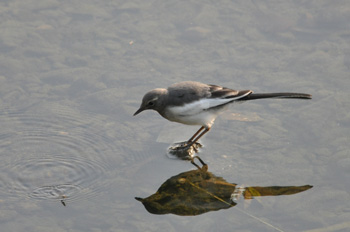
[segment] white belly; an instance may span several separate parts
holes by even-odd
[[[212,100],[207,101],[201,100],[184,106],[180,106],[168,108],[165,112],[164,117],[171,121],[178,122],[183,124],[192,125],[201,125],[207,127],[211,127],[214,121],[219,114],[226,109],[226,105],[221,107],[217,105],[213,108]],[[227,103],[227,98],[225,100],[219,103]],[[218,100],[214,103],[218,103]]]
[[[207,111],[203,111],[205,112],[199,114],[193,115],[187,115],[174,117],[168,116],[167,119],[171,121],[178,122],[183,124],[192,125],[203,125],[201,126],[211,127],[215,120],[218,115],[219,114],[214,114],[210,112]]]

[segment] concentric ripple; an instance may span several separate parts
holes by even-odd
[[[43,186],[36,189],[31,193],[31,197],[33,198],[40,199],[48,199],[46,198],[57,199],[62,200],[67,198],[69,196],[75,196],[79,195],[79,192],[81,192],[81,188],[78,186],[66,184],[65,185],[47,186]]]
[[[71,200],[95,195],[107,187],[112,179],[110,175],[115,175],[113,165],[114,154],[116,150],[115,141],[106,134],[103,119],[95,117],[88,117],[78,111],[58,104],[54,105],[49,104],[21,111],[9,110],[0,112],[0,192],[16,199],[23,196],[38,199],[58,199],[63,198]]]

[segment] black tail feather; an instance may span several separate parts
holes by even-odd
[[[253,93],[249,95],[242,98],[238,99],[238,101],[253,100],[257,99],[270,98],[287,98],[306,99],[311,99],[313,95],[301,93],[291,93],[285,92],[287,93]]]

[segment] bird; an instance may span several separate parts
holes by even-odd
[[[274,98],[311,99],[313,95],[302,93],[285,92],[269,93],[255,93],[251,90],[236,90],[224,87],[218,85],[208,84],[192,81],[183,81],[172,85],[167,88],[156,88],[146,93],[139,108],[133,115],[133,117],[146,110],[156,110],[161,116],[170,121],[176,122],[188,125],[197,125],[201,126],[197,132],[187,141],[187,144],[191,146],[196,143],[203,135],[209,132],[215,120],[220,113],[226,110],[227,106],[233,102],[237,102],[268,98]]]

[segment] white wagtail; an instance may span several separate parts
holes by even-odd
[[[255,93],[251,90],[235,90],[220,86],[200,83],[191,81],[186,81],[174,84],[167,88],[157,88],[146,93],[143,98],[140,108],[134,113],[134,116],[145,110],[151,109],[156,111],[165,118],[171,121],[189,125],[199,125],[202,127],[188,140],[187,144],[191,146],[199,140],[203,135],[209,131],[219,113],[225,110],[226,106],[231,102],[251,100],[266,98],[286,98],[309,99],[313,98],[310,94],[285,92],[277,93]]]

